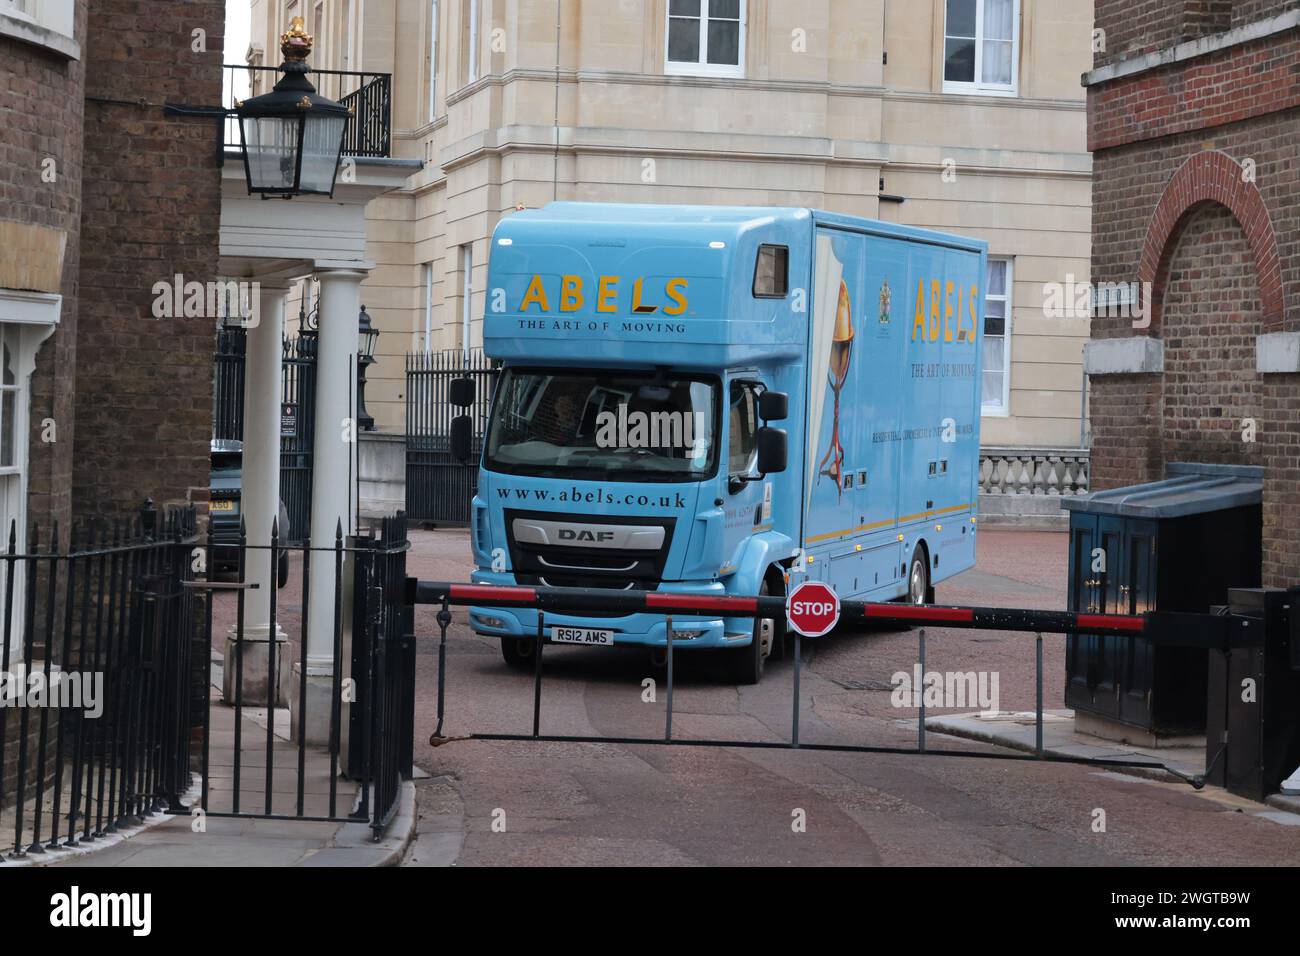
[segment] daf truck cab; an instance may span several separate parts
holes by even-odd
[[[473,583],[682,592],[703,596],[782,594],[805,576],[828,582],[844,598],[927,601],[935,583],[973,565],[979,436],[979,359],[986,249],[982,242],[805,209],[556,203],[503,218],[492,236],[483,330],[485,351],[503,363],[483,437],[472,517]],[[672,620],[674,649],[722,654],[736,683],[757,683],[769,656],[783,648],[784,621],[698,617]],[[546,613],[544,640],[568,645],[667,647],[666,620],[657,614],[570,615]],[[498,639],[510,666],[531,669],[537,634],[536,610],[482,606],[468,612],[473,630]],[[453,423],[453,446],[466,456],[472,424],[463,416]],[[470,404],[463,387],[452,401]]]

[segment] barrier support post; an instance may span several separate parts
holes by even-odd
[[[1043,638],[1041,632],[1036,635],[1036,754],[1042,758],[1044,751],[1044,712],[1043,707],[1044,679]]]
[[[801,650],[803,635],[795,630],[794,649],[793,702],[792,731],[792,745],[795,749],[799,748],[800,687],[801,663]]]
[[[542,678],[542,659],[544,643],[544,612],[538,609],[537,616],[536,645],[534,652],[535,657],[534,678],[533,738],[537,738],[540,734],[540,709]]]
[[[665,730],[665,741],[671,741],[672,737],[674,672],[673,639],[673,623],[672,614],[665,616],[666,626],[666,640],[667,644],[666,657],[667,679],[667,706]]]
[[[926,710],[924,693],[926,670],[926,630],[922,627],[919,631],[919,657],[921,676],[921,686],[919,690],[919,699],[920,703],[918,721],[918,751],[923,754],[926,749]],[[914,694],[918,689],[914,688]]]

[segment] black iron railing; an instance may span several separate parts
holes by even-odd
[[[413,609],[406,603],[406,523],[401,513],[382,521],[382,537],[345,538],[341,525],[329,545],[282,544],[274,527],[270,544],[251,545],[243,534],[237,542],[207,541],[209,552],[237,569],[231,580],[214,579],[189,585],[209,592],[202,645],[208,655],[216,645],[223,648],[220,692],[215,688],[199,714],[203,740],[233,739],[232,751],[215,759],[206,745],[198,759],[203,783],[196,805],[211,816],[368,822],[378,840],[396,812],[401,782],[411,776],[414,693]],[[323,562],[336,594],[326,631],[332,639],[327,693],[311,693],[308,660],[311,566]],[[292,561],[283,586],[261,591],[247,584],[248,570],[263,565],[274,581],[286,556]],[[248,634],[247,623],[260,603],[268,630],[285,632],[286,641],[267,641]],[[286,739],[264,715],[268,709],[288,712],[290,735]],[[292,789],[276,781],[289,774]]]
[[[307,76],[320,94],[337,101],[354,110],[346,123],[342,151],[344,156],[371,157],[388,157],[391,149],[391,74],[383,73],[323,70],[310,70]],[[279,78],[279,70],[275,67],[226,64],[226,87],[229,101],[224,104],[229,111],[235,109],[235,97],[242,99],[269,92]],[[226,121],[224,144],[226,148],[241,148],[241,139],[236,118],[232,114]]]
[[[411,777],[414,694],[413,608],[406,602],[406,523],[400,514],[382,522],[383,538],[344,539],[341,527],[327,546],[281,546],[274,528],[270,543],[257,546],[198,533],[194,508],[159,512],[149,501],[131,520],[75,532],[67,545],[33,527],[25,542],[11,525],[7,548],[0,551],[0,829],[0,864],[90,843],[164,813],[367,822],[378,839],[396,812],[402,781]],[[333,635],[331,687],[326,696],[307,694],[308,591],[312,561],[326,562],[337,594],[327,632]],[[267,561],[273,581],[284,557],[294,557],[302,575],[297,588],[261,590],[245,581],[245,570]],[[270,632],[288,633],[283,643],[244,633],[254,602],[266,602]],[[237,574],[225,581],[216,572],[222,552],[234,552]],[[358,618],[345,628],[345,591],[357,596]],[[286,738],[273,712],[287,708],[294,734]],[[310,740],[303,727],[328,727],[327,740]],[[266,677],[261,688],[246,683],[245,672]],[[348,660],[346,640],[363,649]],[[327,793],[309,784],[328,778]]]
[[[450,384],[454,379],[466,377],[475,380],[475,406],[468,410],[473,423],[472,453],[475,461],[481,449],[493,392],[500,369],[480,348],[466,353],[460,350],[448,350],[431,354],[415,353],[407,355],[406,428],[406,510],[410,519],[448,525],[466,526],[470,520],[470,505],[477,486],[477,469],[455,460],[450,454],[450,421],[464,411],[451,405],[448,399]]]
[[[281,496],[288,519],[288,527],[280,529],[285,542],[304,542],[310,535],[311,494],[315,417],[315,386],[316,332],[309,329],[282,342],[281,437]],[[241,329],[219,329],[214,356],[214,391],[213,438],[239,441],[243,439],[244,383],[246,360],[246,332]]]
[[[64,550],[56,527],[48,540],[34,527],[20,552],[16,525],[9,528],[8,547],[0,557],[3,697],[0,713],[0,754],[13,759],[0,762],[0,823],[12,834],[11,853],[16,859],[93,841],[163,811],[180,811],[179,796],[190,786],[189,749],[194,647],[198,617],[193,595],[183,585],[194,575],[190,551],[196,539],[193,508],[158,513],[149,502],[132,520],[75,532]]]
[[[215,440],[242,440],[243,431],[244,383],[247,334],[241,329],[218,329],[216,350],[214,354],[214,403],[213,436]]]

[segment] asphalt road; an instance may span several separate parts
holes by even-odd
[[[417,611],[416,763],[435,777],[421,786],[421,812],[456,865],[844,865],[955,865],[1294,864],[1300,860],[1300,828],[1257,816],[1260,806],[1213,791],[1197,794],[1184,784],[1152,782],[1080,766],[929,755],[914,756],[678,746],[468,741],[428,746],[436,715],[437,651],[435,609]],[[915,711],[891,705],[890,676],[916,663],[917,632],[878,632],[834,634],[813,644],[802,672],[801,741],[911,747],[916,743]],[[548,734],[657,737],[664,731],[664,677],[641,652],[612,648],[546,648],[541,728]],[[675,737],[778,741],[789,739],[792,710],[792,664],[773,662],[760,686],[736,688],[682,653],[674,703]],[[532,678],[506,669],[496,642],[472,635],[460,609],[449,631],[446,736],[531,731]],[[977,568],[938,589],[942,603],[1064,608],[1065,535],[983,530]],[[927,637],[930,669],[997,672],[1003,711],[1033,708],[1033,636],[933,629]],[[470,550],[464,533],[415,532],[408,572],[426,579],[467,580]],[[1048,706],[1061,706],[1064,664],[1062,639],[1047,639]],[[930,735],[930,750],[1010,753],[955,738]],[[459,814],[464,826],[459,840],[444,833]],[[654,702],[644,701],[645,679],[656,680]]]

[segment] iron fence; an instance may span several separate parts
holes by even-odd
[[[413,607],[406,603],[406,521],[401,515],[382,521],[382,536],[345,539],[340,526],[332,547],[282,546],[274,529],[269,545],[220,542],[199,533],[193,508],[159,512],[148,502],[131,520],[74,533],[64,549],[55,528],[48,545],[35,527],[20,553],[18,528],[11,525],[8,549],[0,555],[0,622],[0,827],[13,836],[0,862],[92,843],[162,813],[366,822],[378,839],[395,813],[402,780],[411,776],[414,693]],[[326,693],[309,695],[307,657],[312,559],[332,562],[331,666]],[[284,552],[296,553],[301,573],[299,587],[260,593],[244,574],[260,560],[274,570]],[[217,580],[216,550],[237,548],[235,580]],[[269,624],[260,642],[248,627],[253,600],[265,600]],[[346,627],[350,595],[360,595],[358,623]],[[266,677],[261,689],[245,682],[245,671]],[[309,726],[328,727],[325,741],[312,740]],[[226,636],[224,652],[214,656],[214,632]],[[265,639],[284,631],[285,641]]]
[[[317,335],[313,331],[284,340],[282,358],[282,427],[281,439],[280,496],[285,505],[289,526],[285,534],[288,541],[298,544],[309,539],[310,531],[315,421]]]
[[[219,634],[226,642],[200,715],[204,747],[198,759],[203,782],[197,806],[210,815],[369,823],[378,839],[395,812],[401,779],[410,779],[414,698],[412,612],[405,607],[406,521],[400,513],[381,522],[381,536],[345,537],[340,524],[331,547],[281,543],[275,525],[269,545],[251,545],[243,533],[234,545],[235,580],[194,582],[189,586],[210,592],[203,628],[203,650],[210,658]],[[310,663],[312,564],[327,561],[335,597],[327,630],[330,640],[327,688],[313,687],[311,671],[321,672],[319,659]],[[272,582],[285,553],[299,569],[297,580],[263,594],[248,582],[248,571],[261,562]],[[216,737],[232,740],[231,750],[214,759],[209,743]],[[360,786],[354,794],[342,789],[345,781]],[[208,538],[209,552],[222,547]],[[252,614],[259,601],[264,614]]]
[[[344,156],[388,157],[391,149],[391,74],[383,73],[312,69],[306,74],[320,94],[341,103],[352,110],[345,124],[342,152]],[[278,67],[225,64],[226,83],[229,99],[224,105],[229,112],[235,110],[235,90],[247,90],[246,96],[256,96],[270,91],[279,78]],[[242,146],[237,118],[231,114],[225,122],[224,149],[238,149]]]
[[[495,383],[500,371],[498,364],[486,356],[481,348],[467,352],[459,350],[408,354],[406,369],[406,509],[409,519],[463,527],[469,523],[471,502],[477,490],[477,471],[452,457],[450,444],[451,420],[461,413],[469,413],[472,421],[472,462],[481,452]],[[465,376],[475,381],[475,405],[467,411],[452,406],[449,401],[450,382]]]
[[[0,695],[0,754],[13,754],[8,780],[0,762],[0,795],[8,794],[10,821],[4,821],[5,803],[0,798],[0,825],[12,824],[12,855],[18,858],[91,842],[162,811],[179,809],[179,797],[189,786],[188,747],[191,656],[197,618],[193,595],[182,586],[192,575],[189,549],[196,537],[193,508],[158,513],[149,502],[133,520],[74,531],[64,551],[56,526],[46,545],[38,527],[31,530],[24,553],[18,553],[16,525],[11,525],[7,550],[0,558],[3,569],[3,691]]]
[[[241,329],[220,328],[217,333],[217,342],[214,357],[214,398],[213,439],[218,440],[242,440],[243,432],[244,380],[246,364],[246,333]]]
[[[306,328],[301,334],[282,340],[281,435],[280,496],[288,516],[288,529],[281,529],[287,543],[300,543],[310,536],[310,525],[315,414],[317,333]],[[242,441],[244,412],[244,381],[246,362],[246,333],[243,329],[218,329],[214,365],[214,391],[213,438]]]

